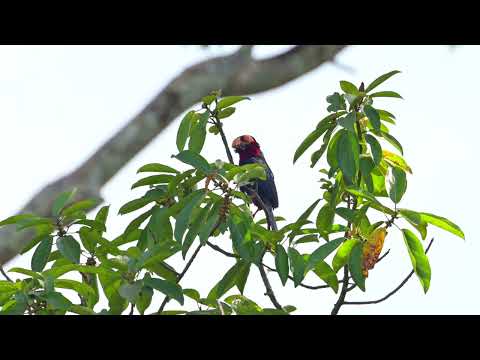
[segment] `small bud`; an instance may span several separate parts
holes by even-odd
[[[215,165],[218,169],[222,169],[224,165],[224,162],[222,160],[218,159],[215,161]]]

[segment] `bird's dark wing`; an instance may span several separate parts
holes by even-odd
[[[273,208],[278,208],[278,196],[273,173],[264,158],[265,157],[251,157],[240,162],[240,166],[241,165],[256,163],[261,164],[265,166],[266,176],[266,180],[257,180],[256,185],[258,193],[263,202],[269,205]]]

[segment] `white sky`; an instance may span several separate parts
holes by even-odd
[[[338,81],[345,80],[358,84],[363,80],[367,84],[379,75],[395,69],[402,70],[378,89],[398,91],[406,99],[375,99],[375,105],[393,112],[399,121],[390,131],[403,145],[405,158],[413,170],[401,207],[430,212],[449,218],[462,228],[466,236],[466,242],[446,232],[429,226],[429,239],[433,234],[436,239],[429,254],[433,274],[430,289],[426,296],[415,276],[396,295],[379,305],[343,306],[340,314],[480,314],[476,261],[480,248],[473,231],[479,198],[474,184],[479,175],[476,148],[480,126],[475,107],[478,97],[480,46],[462,46],[452,50],[445,46],[350,46],[337,57],[337,61],[354,69],[353,75],[333,64],[328,64],[278,89],[252,97],[252,101],[239,104],[236,113],[224,122],[229,139],[245,133],[252,134],[260,143],[275,177],[281,204],[275,213],[293,221],[322,193],[317,182],[319,165],[314,170],[309,167],[310,150],[293,167],[292,160],[295,149],[326,113],[326,96],[339,89]],[[88,157],[102,143],[136,114],[162,87],[187,66],[231,48],[206,50],[183,46],[0,46],[0,145],[3,173],[0,191],[0,219],[10,216],[50,181],[71,171]],[[119,172],[103,190],[103,196],[111,206],[108,233],[112,238],[120,234],[138,212],[120,217],[115,215],[122,204],[142,194],[144,190],[129,191],[131,184],[140,177],[134,173],[142,165],[153,161],[178,166],[170,156],[176,152],[175,139],[179,118]],[[391,254],[370,272],[366,294],[357,289],[349,293],[347,299],[353,301],[378,299],[396,287],[412,268],[400,231],[392,230],[385,242],[385,250],[391,248]],[[337,298],[331,289],[313,291],[288,284],[283,289],[276,273],[271,273],[270,278],[280,304],[297,306],[296,314],[328,314]],[[234,262],[205,247],[181,284],[184,288],[195,287],[204,296]],[[264,292],[258,271],[253,266],[244,294],[264,307],[272,307]],[[209,137],[203,155],[211,161],[226,157],[219,138]],[[255,49],[255,56],[267,56],[288,48],[284,46],[260,46]],[[14,266],[29,266],[31,252],[9,263],[7,269]],[[178,269],[183,267],[181,257],[176,255],[170,263]],[[310,273],[304,282],[311,284],[323,283]],[[159,296],[147,312],[156,311],[163,296]],[[229,250],[229,239],[216,239],[218,244]],[[300,251],[313,250],[319,245],[301,245]],[[172,300],[166,309],[180,309]],[[104,302],[94,309],[101,310]]]

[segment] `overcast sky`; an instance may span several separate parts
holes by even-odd
[[[252,96],[252,101],[239,104],[236,113],[224,122],[228,138],[250,133],[258,140],[275,175],[281,205],[275,213],[293,222],[320,195],[318,169],[309,168],[310,151],[292,166],[293,151],[326,113],[326,96],[339,90],[339,80],[369,83],[379,75],[395,69],[403,71],[382,85],[378,90],[396,90],[404,99],[375,99],[375,105],[393,112],[398,120],[391,132],[403,145],[405,158],[414,171],[408,178],[408,189],[399,206],[445,216],[459,225],[466,235],[466,242],[446,232],[429,226],[429,236],[436,239],[429,254],[432,271],[430,291],[425,296],[417,278],[413,277],[395,296],[377,305],[342,307],[340,314],[480,314],[477,261],[480,247],[473,230],[480,198],[475,185],[479,175],[477,153],[479,125],[478,112],[475,107],[478,101],[480,46],[464,46],[451,49],[445,46],[350,46],[336,58],[340,65],[328,64],[278,89]],[[198,47],[175,46],[0,46],[0,144],[3,173],[0,191],[0,219],[10,216],[47,183],[71,171],[95,151],[100,145],[144,107],[159,90],[186,67],[210,56],[230,51],[231,47],[201,51]],[[170,156],[176,152],[175,138],[178,118],[107,184],[101,193],[111,208],[107,234],[112,237],[119,235],[138,212],[120,217],[115,215],[122,204],[142,194],[143,190],[131,191],[130,186],[137,179],[136,170],[145,163],[156,162],[179,166]],[[391,249],[391,254],[371,271],[366,284],[367,293],[356,290],[348,293],[348,300],[373,300],[381,297],[398,285],[412,268],[400,231],[392,230],[386,239],[384,249]],[[284,289],[275,273],[271,273],[270,278],[280,304],[297,306],[297,314],[328,314],[337,298],[331,289],[315,291],[294,287],[290,281]],[[184,288],[195,287],[204,296],[234,262],[205,247],[181,284]],[[273,307],[266,298],[257,268],[253,267],[244,294],[264,307]],[[219,138],[209,137],[202,154],[210,161],[226,157]],[[254,56],[263,57],[283,51],[288,46],[258,46]],[[29,267],[31,252],[6,265]],[[320,280],[310,273],[304,283],[321,284]],[[170,263],[178,268],[183,267],[181,257],[176,255]],[[215,240],[220,245],[228,249],[229,239]],[[163,296],[146,311],[157,310]],[[172,300],[166,309],[179,309],[179,305]],[[304,245],[300,251],[314,250],[316,246]],[[102,310],[103,302],[94,309]]]

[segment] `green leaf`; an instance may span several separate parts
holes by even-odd
[[[68,289],[76,291],[79,295],[85,298],[89,296],[94,296],[95,292],[93,288],[87,284],[73,280],[69,279],[55,279],[54,282],[54,286],[58,288],[61,288]]]
[[[288,256],[285,250],[281,244],[278,244],[276,248],[275,263],[277,272],[284,287],[288,279],[289,268],[288,263]]]
[[[365,115],[367,116],[374,129],[375,129],[379,131],[381,127],[380,115],[379,114],[376,109],[369,105],[365,105],[364,108]]]
[[[307,272],[316,267],[319,262],[322,261],[340,245],[346,239],[342,237],[337,239],[330,241],[322,245],[313,252],[310,256],[306,267],[305,272]]]
[[[354,221],[355,214],[354,210],[348,208],[342,207],[340,207],[335,209],[335,212],[344,219],[351,223],[355,222]]]
[[[130,201],[126,203],[119,209],[118,214],[123,215],[137,210],[145,206],[153,201],[153,199],[149,198],[142,197],[142,198],[135,199]]]
[[[346,191],[358,197],[362,197],[372,202],[371,203],[372,208],[379,209],[379,211],[381,211],[390,215],[394,215],[394,211],[383,205],[376,199],[374,195],[362,189],[358,188],[354,186],[350,186],[345,188]]]
[[[313,271],[317,276],[333,289],[333,290],[336,294],[338,291],[338,285],[339,287],[338,279],[336,274],[333,270],[326,262],[322,260],[317,263]]]
[[[236,285],[236,278],[238,271],[240,262],[238,262],[230,268],[225,274],[222,278],[210,291],[206,299],[214,300],[219,299],[228,291],[234,286]]]
[[[221,119],[226,118],[230,116],[234,113],[236,109],[233,107],[228,107],[230,108],[225,108],[225,109],[220,111],[218,114],[218,119]]]
[[[177,279],[179,274],[175,271],[176,270],[165,262],[161,261],[159,262],[154,262],[145,267],[145,269],[153,272],[159,276],[160,277],[172,282],[176,282]]]
[[[34,247],[39,243],[49,237],[50,237],[49,233],[45,234],[41,234],[32,239],[21,251],[20,254],[23,254],[27,252]]]
[[[302,244],[300,243],[318,242],[318,235],[316,234],[311,234],[302,237],[296,240],[295,241],[295,245]],[[317,231],[317,229],[314,229],[314,231]],[[302,230],[306,230],[308,229],[304,229]]]
[[[190,150],[185,150],[174,156],[174,157],[183,162],[197,169],[199,169],[206,173],[208,173],[212,170],[208,162],[200,155]]]
[[[118,291],[120,295],[121,296],[126,299],[131,303],[135,303],[142,289],[143,285],[142,281],[137,281],[132,284],[127,283],[120,286],[119,290]]]
[[[332,138],[329,142],[328,144],[327,155],[327,161],[331,168],[330,172],[331,171],[335,171],[338,167],[337,152],[337,144],[339,139],[341,135],[342,135],[349,132],[346,130],[340,130],[335,133]]]
[[[243,294],[246,282],[248,278],[250,270],[251,263],[247,261],[243,260],[239,260],[237,275],[235,279],[235,284],[240,292],[242,294]]]
[[[95,221],[97,221],[101,223],[105,226],[107,219],[109,211],[109,207],[111,206],[107,205],[109,206],[103,206],[97,213],[95,217]]]
[[[265,168],[261,165],[255,164],[256,166],[250,168],[246,171],[242,173],[238,173],[234,178],[234,182],[240,185],[242,185],[252,181],[255,181],[259,179],[262,180],[266,180],[266,173]]]
[[[93,199],[87,199],[75,203],[66,208],[61,212],[63,216],[67,217],[73,214],[78,211],[84,210],[88,210],[94,208],[98,203],[98,201]]]
[[[427,234],[427,222],[425,222],[422,218],[420,213],[411,210],[405,209],[399,209],[399,212],[401,216],[405,219],[414,227],[415,227],[420,234],[423,240],[426,238]]]
[[[73,190],[66,192],[61,193],[54,201],[52,207],[52,214],[55,218],[56,217],[60,214],[60,212],[64,207],[74,196],[77,190],[75,187]]]
[[[79,315],[96,315],[96,314],[93,310],[89,308],[84,306],[76,305],[72,304],[69,309],[68,311]]]
[[[156,207],[155,206],[151,208],[151,209],[144,213],[140,215],[136,218],[130,222],[130,223],[125,230],[123,234],[124,237],[128,236],[129,233],[139,228],[144,221],[151,216]]]
[[[83,245],[88,252],[93,253],[101,235],[99,234],[97,230],[93,230],[88,228],[88,227],[83,226],[79,231],[80,239]]]
[[[302,154],[318,139],[324,134],[331,125],[327,124],[315,130],[307,136],[297,149],[294,155],[293,163],[295,163]]]
[[[356,113],[352,111],[353,112],[348,113],[345,117],[342,117],[337,119],[337,123],[344,128],[353,133],[355,133],[355,128],[354,128],[356,121]]]
[[[78,264],[80,261],[80,256],[81,250],[80,246],[76,240],[72,236],[68,235],[57,239],[56,245],[61,254],[66,258],[74,263]]]
[[[412,173],[411,169],[404,159],[399,155],[390,152],[386,150],[383,150],[383,157],[386,163],[392,167],[397,167],[407,172]]]
[[[329,204],[325,204],[320,210],[317,217],[316,222],[316,224],[318,231],[322,237],[328,240],[328,234],[332,226],[335,214],[334,210],[333,210]]]
[[[350,272],[355,283],[362,291],[365,291],[365,278],[362,271],[362,243],[357,243],[351,251],[348,262],[349,262],[349,266]]]
[[[402,231],[405,242],[414,270],[418,277],[421,283],[425,293],[427,292],[430,284],[431,274],[431,270],[428,258],[425,253],[420,241],[413,232],[407,229],[402,229]]]
[[[394,137],[388,133],[382,131],[381,134],[383,138],[393,146],[403,155],[403,150],[402,146],[398,140]]]
[[[203,208],[202,207],[195,219],[189,228],[189,231],[188,231],[182,246],[182,256],[184,260],[188,251],[194,240],[197,236],[201,229],[205,224],[210,208],[210,203]]]
[[[207,111],[201,114],[199,119],[196,123],[191,130],[190,135],[188,146],[189,150],[195,153],[200,153],[204,145],[206,137],[206,128],[209,117],[209,112]]]
[[[28,219],[37,218],[37,215],[31,214],[21,214],[19,215],[11,216],[5,219],[0,222],[0,226],[9,225],[14,224],[22,220]]]
[[[144,314],[146,309],[150,306],[153,294],[153,289],[147,286],[144,286],[141,290],[141,291],[136,302],[136,306],[138,310],[142,315]]]
[[[0,280],[0,292],[1,294],[9,292],[15,292],[20,289],[19,288],[18,283],[14,283],[9,281],[4,280]]]
[[[199,190],[189,195],[183,208],[178,215],[176,219],[174,235],[176,240],[181,244],[182,242],[183,236],[189,224],[189,222],[193,209],[197,206],[202,202],[206,195],[203,190]]]
[[[338,249],[333,259],[332,264],[333,269],[336,273],[340,269],[346,264],[347,264],[350,254],[354,246],[356,246],[360,241],[357,239],[351,238],[353,239],[347,239]]]
[[[341,111],[331,114],[328,115],[321,120],[319,122],[316,127],[316,129],[318,129],[325,126],[327,124],[332,124],[332,121],[348,113],[346,112],[348,111]]]
[[[197,302],[199,302],[200,298],[200,294],[197,290],[193,289],[183,289],[183,291],[184,295],[196,301]]]
[[[18,231],[31,227],[38,227],[42,225],[52,225],[53,227],[53,222],[52,220],[47,218],[38,217],[36,218],[26,219],[18,221],[17,224],[17,231]]]
[[[71,301],[61,294],[62,293],[56,292],[51,292],[46,294],[45,299],[46,300],[48,305],[49,305],[55,309],[63,310],[64,311],[68,311],[72,305]]]
[[[350,82],[346,81],[340,81],[340,86],[342,90],[346,93],[356,95],[360,94],[358,89],[355,85]]]
[[[294,287],[296,287],[300,284],[303,279],[305,275],[306,263],[302,255],[295,249],[289,246],[288,251],[288,258],[289,256],[291,270],[293,274],[294,283]]]
[[[308,218],[311,214],[321,199],[317,199],[311,206],[310,204],[309,208],[298,218],[297,223],[304,220],[307,220]]]
[[[72,225],[75,224],[80,224],[85,225],[91,228],[100,232],[105,232],[106,230],[105,225],[99,221],[87,219],[82,219],[74,222]]]
[[[178,284],[156,278],[146,277],[144,279],[144,284],[153,288],[161,292],[171,298],[174,299],[182,305],[184,304],[184,298],[183,293],[181,288]]]
[[[356,136],[351,132],[344,130],[340,130],[341,134],[338,140],[336,152],[336,156],[338,160],[338,165],[342,171],[343,175],[347,178],[352,182],[355,178],[357,174],[359,167],[359,145]]]
[[[335,93],[331,95],[326,97],[327,102],[330,104],[327,108],[327,111],[331,112],[335,112],[341,110],[345,110],[346,108],[345,100],[343,96],[342,96],[337,92],[335,92]]]
[[[399,94],[393,91],[380,91],[382,92],[377,92],[370,95],[370,97],[390,97],[403,99]]]
[[[249,97],[241,96],[229,96],[221,99],[218,103],[216,107],[216,110],[219,110],[225,108],[234,104],[241,101],[246,100],[250,100],[250,98]]]
[[[113,272],[113,271],[103,266],[80,265],[74,264],[69,264],[53,268],[43,271],[43,276],[50,276],[53,278],[57,278],[69,272],[74,271],[79,271],[79,272],[95,274],[119,278],[121,277],[120,273]]]
[[[155,175],[140,179],[131,186],[131,190],[132,189],[143,186],[158,184],[168,184],[171,179],[172,181],[173,177],[174,176],[170,175],[160,174],[162,175]]]
[[[8,272],[13,272],[23,274],[31,277],[37,279],[42,279],[42,276],[36,272],[31,270],[26,269],[19,267],[13,267],[15,268],[11,268]]]
[[[322,156],[327,148],[329,144],[331,136],[336,127],[337,126],[333,126],[326,132],[324,137],[323,139],[323,143],[319,150],[315,151],[311,156],[311,163],[310,167],[313,168],[318,161]]]
[[[365,91],[367,93],[374,89],[376,87],[384,82],[392,76],[398,73],[400,73],[400,71],[396,70],[389,72],[380,76],[374,80],[371,84],[368,85]]]
[[[370,146],[371,151],[373,159],[376,165],[380,164],[380,162],[382,159],[382,149],[380,144],[375,137],[369,134],[365,134],[365,139]]]
[[[41,272],[47,264],[49,256],[51,252],[53,241],[53,237],[49,236],[44,239],[36,249],[32,257],[31,262],[31,267],[33,271],[37,272]]]
[[[430,213],[421,212],[421,218],[424,222],[428,223],[445,230],[465,240],[465,235],[458,225],[455,224],[449,220],[443,217],[438,216]]]
[[[144,172],[151,172],[170,173],[177,174],[180,172],[171,167],[158,163],[150,163],[140,167],[137,171],[137,173]]]
[[[392,175],[390,183],[389,195],[390,199],[396,204],[398,204],[406,191],[407,185],[406,173],[402,170],[396,167],[391,167]]]
[[[187,139],[189,135],[192,122],[196,114],[193,110],[187,113],[182,120],[178,129],[176,141],[176,144],[179,151],[181,151],[184,149]]]
[[[119,279],[114,273],[115,276],[106,274],[99,274],[99,279],[106,297],[107,297],[109,306],[109,314],[121,314],[125,310],[128,305],[128,301],[119,295],[118,290],[121,285],[123,281],[120,277]]]

